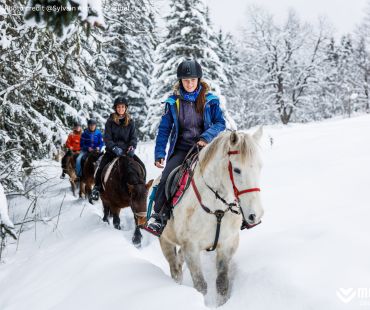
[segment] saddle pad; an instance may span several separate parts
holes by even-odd
[[[105,170],[104,178],[102,184],[103,182],[103,186],[105,190],[105,185],[108,180],[112,170],[115,164],[119,159],[119,157],[116,157],[112,162],[108,164]]]
[[[172,199],[172,206],[175,206],[179,201],[181,197],[184,193],[189,177],[189,170],[187,170],[183,175],[179,183],[179,185],[178,189]]]

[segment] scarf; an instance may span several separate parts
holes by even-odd
[[[185,91],[180,85],[180,96],[183,100],[193,102],[195,102],[202,88],[202,87],[200,84],[199,86],[196,90],[192,92],[189,92]]]

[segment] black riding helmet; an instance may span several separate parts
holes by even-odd
[[[182,79],[198,78],[202,78],[202,70],[201,66],[196,60],[188,59],[180,63],[177,69],[177,77],[179,80]]]
[[[75,123],[74,121],[73,128],[80,127],[81,127],[81,123],[77,121]]]
[[[114,101],[113,108],[115,110],[117,105],[119,104],[123,104],[127,106],[125,107],[128,108],[128,102],[126,98],[119,96],[121,97],[117,97]]]
[[[97,121],[94,119],[89,119],[87,123],[89,125],[87,126],[93,125],[97,125]]]

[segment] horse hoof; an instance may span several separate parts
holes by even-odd
[[[142,236],[133,236],[132,241],[132,242],[136,248],[140,248],[141,246],[141,244]]]
[[[109,222],[108,218],[104,217],[103,217],[102,221],[105,222],[109,224]]]
[[[116,224],[114,226],[115,229],[120,230],[121,230],[121,226]]]

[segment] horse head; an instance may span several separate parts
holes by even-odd
[[[154,180],[153,179],[146,183],[145,182],[145,173],[143,169],[138,162],[128,157],[127,176],[127,187],[131,202],[131,207],[134,213],[137,217],[140,225],[144,225],[146,221],[146,208],[148,191],[152,184]]]
[[[238,203],[244,218],[249,225],[258,224],[264,213],[260,197],[259,181],[262,164],[258,143],[262,135],[262,126],[252,135],[237,131],[225,132],[221,134],[200,153],[200,170],[206,180],[218,180],[219,184],[213,185],[226,191],[225,198],[229,201],[236,200]]]

